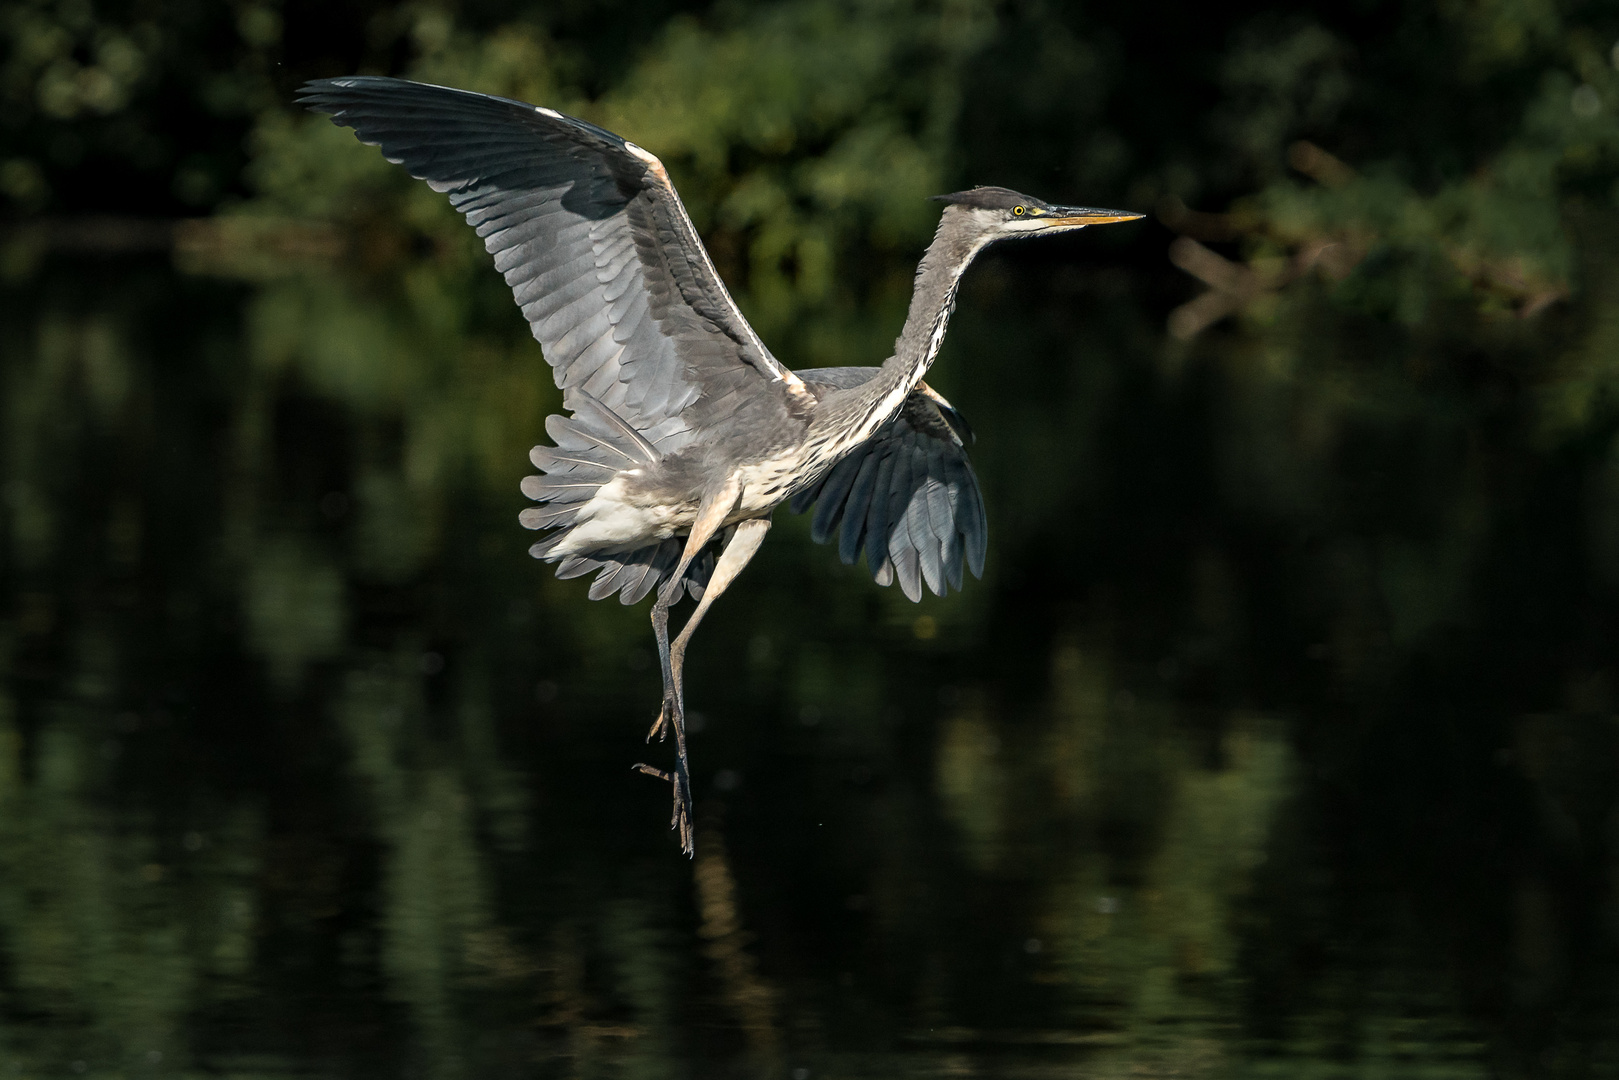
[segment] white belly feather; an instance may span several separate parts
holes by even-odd
[[[559,556],[633,550],[688,531],[696,518],[697,504],[664,505],[631,489],[635,473],[626,473],[605,484],[580,506],[570,531],[552,551]],[[800,450],[740,467],[734,475],[742,488],[738,503],[726,519],[726,525],[761,516],[782,503],[805,478],[805,454]]]
[[[584,554],[595,552],[632,550],[674,535],[684,527],[689,527],[695,515],[695,507],[676,507],[642,503],[631,498],[625,476],[621,475],[599,489],[581,506],[567,535],[553,550],[559,555]]]

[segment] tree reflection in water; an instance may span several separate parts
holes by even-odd
[[[678,1075],[698,1059],[856,1075],[966,1068],[1032,1076],[1065,1063],[1183,1073],[1335,1060],[1467,1074],[1539,1049],[1550,1016],[1600,1035],[1613,739],[1603,656],[1604,563],[1581,556],[1605,513],[1601,450],[1538,449],[1526,424],[1351,399],[1326,412],[1315,386],[1256,367],[1229,342],[1169,378],[1141,365],[1128,329],[1065,343],[1060,323],[1028,348],[1060,371],[1081,350],[1068,394],[985,393],[980,454],[1001,522],[989,585],[918,609],[837,564],[793,519],[703,658],[708,776],[700,806],[706,854],[693,869],[671,855],[623,766],[649,678],[639,612],[598,604],[532,568],[508,519],[524,444],[549,402],[526,342],[433,335],[422,294],[320,271],[241,288],[142,265],[50,267],[8,293],[7,475],[10,504],[2,896],[12,995],[6,1050],[26,1073],[81,1059],[101,1070],[164,1067],[471,1073],[530,1062],[561,1072]],[[999,482],[1055,430],[1083,449],[1063,497]],[[968,304],[955,377],[992,334]]]

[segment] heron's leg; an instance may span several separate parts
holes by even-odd
[[[723,527],[724,519],[736,505],[741,493],[740,484],[733,478],[703,496],[680,559],[671,576],[659,590],[653,605],[651,615],[659,655],[664,687],[664,705],[647,738],[666,737],[675,704],[675,688],[668,630],[668,615],[672,597],[693,561],[706,545]]]
[[[741,492],[740,482],[733,478],[704,494],[680,560],[669,580],[659,592],[652,609],[652,620],[660,656],[664,685],[664,698],[659,718],[648,735],[664,735],[669,727],[673,727],[677,745],[677,763],[672,773],[641,763],[634,766],[637,770],[670,781],[674,789],[671,827],[679,832],[683,854],[693,854],[689,773],[684,734],[684,720],[672,660],[668,631],[668,612],[675,589],[684,577],[692,562],[723,525],[725,517],[734,509]]]
[[[683,663],[685,653],[696,627],[711,606],[754,556],[772,524],[767,517],[739,522],[718,560],[702,598],[669,649],[673,698],[667,698],[655,732],[667,721],[673,725],[677,743],[677,764],[673,775],[645,764],[635,765],[639,771],[671,781],[675,788],[674,816],[671,827],[679,830],[683,854],[693,854],[691,818],[690,784],[684,733],[683,690]]]
[[[739,523],[717,562],[701,601],[692,613],[671,645],[671,664],[676,696],[683,710],[683,661],[693,633],[712,604],[730,585],[755,555],[772,523],[769,518],[756,518]]]

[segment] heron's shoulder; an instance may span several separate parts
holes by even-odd
[[[840,389],[852,389],[861,385],[868,381],[881,370],[876,367],[859,367],[849,366],[799,369],[794,372],[804,383],[813,388]]]
[[[905,422],[915,430],[933,438],[963,446],[975,441],[973,433],[963,416],[943,397],[925,383],[919,383],[904,402],[901,412]]]
[[[975,441],[970,427],[957,409],[946,399],[926,383],[919,381],[903,403],[900,415],[912,428],[930,436],[963,445]],[[795,372],[812,391],[856,389],[872,379],[881,369],[877,367],[825,367],[800,369]]]

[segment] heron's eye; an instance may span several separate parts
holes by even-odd
[[[1026,208],[1020,204],[1013,209],[1014,216],[1023,216],[1026,212]]]

